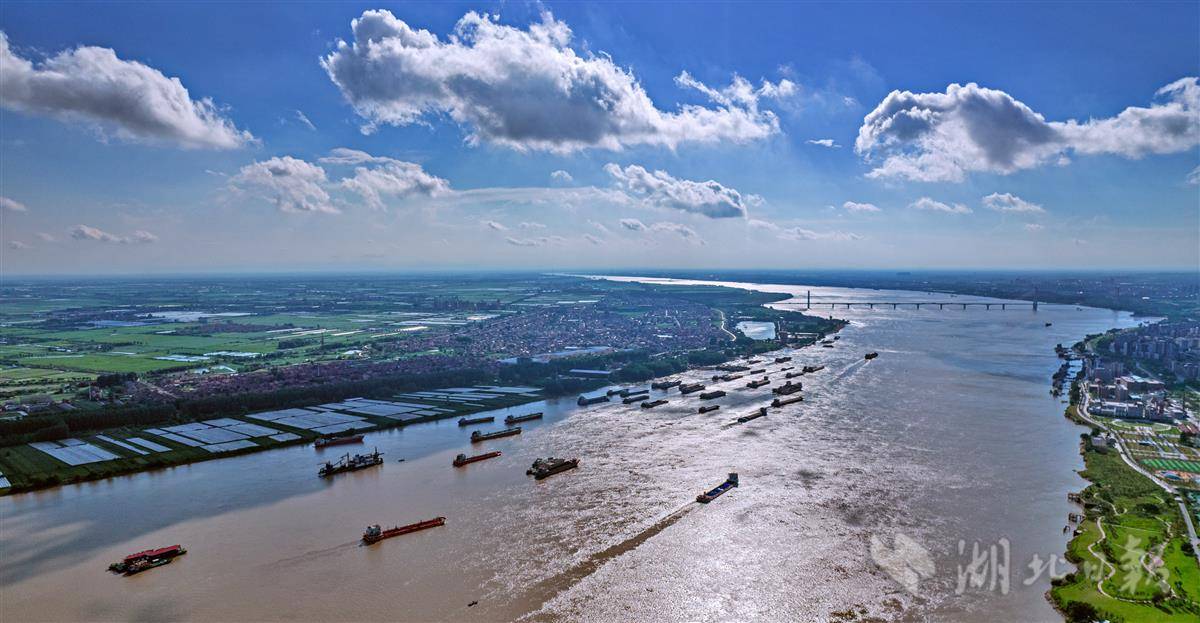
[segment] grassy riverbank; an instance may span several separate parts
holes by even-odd
[[[1116,450],[1094,447],[1085,439],[1081,446],[1086,469],[1080,474],[1093,483],[1080,493],[1085,517],[1068,546],[1067,558],[1077,566],[1076,571],[1057,581],[1050,592],[1051,599],[1070,621],[1110,620],[1127,622],[1200,622],[1200,571],[1187,543],[1186,530],[1176,504],[1171,495],[1126,464]],[[1079,421],[1071,405],[1067,416]]]

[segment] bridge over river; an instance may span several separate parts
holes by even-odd
[[[773,305],[801,306],[811,309],[828,305],[830,309],[841,308],[849,309],[853,306],[870,308],[890,306],[893,310],[902,307],[914,307],[918,309],[929,307],[960,309],[964,310],[970,307],[981,307],[988,310],[995,308],[1002,310],[1015,309],[1031,309],[1037,312],[1039,305],[1039,301],[1021,301],[999,302],[973,301],[940,301],[936,300],[918,301],[888,301],[884,300],[834,301],[814,301],[808,292],[805,302],[780,302]]]

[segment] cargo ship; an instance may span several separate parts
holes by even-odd
[[[680,393],[684,395],[701,391],[705,389],[704,385],[700,383],[690,383],[692,384],[680,385]]]
[[[526,415],[514,416],[511,415],[505,418],[504,423],[507,425],[511,425],[515,423],[523,422],[541,419],[543,418],[543,412],[534,412]]]
[[[792,404],[803,401],[803,396],[794,396],[787,398],[777,398],[772,401],[772,406],[778,408],[787,405]]]
[[[770,379],[764,378],[757,380],[748,382],[747,387],[752,389],[756,389],[770,384]]]
[[[815,366],[804,366],[803,371],[805,373],[810,373],[819,371],[824,369],[826,367],[823,365],[817,365]]]
[[[738,477],[738,473],[729,473],[727,480],[725,482],[710,490],[697,496],[696,501],[700,503],[708,503],[720,496],[731,489],[739,486]]]
[[[864,355],[864,359],[867,360],[871,360],[878,357],[878,353],[876,352],[871,352]]]
[[[623,397],[627,397],[639,394],[649,393],[650,390],[646,388],[640,388],[636,389],[630,388],[626,388],[617,391],[617,395]]]
[[[668,400],[660,399],[658,400],[643,402],[640,405],[642,409],[650,409],[661,405],[668,404]]]
[[[715,367],[716,371],[717,370],[728,372],[743,372],[749,370],[748,366],[729,364],[723,364]]]
[[[318,473],[319,477],[330,477],[340,473],[354,471],[384,464],[382,455],[376,448],[374,452],[370,454],[355,454],[352,458],[348,453],[335,462],[326,462],[320,469]]]
[[[726,392],[722,390],[716,390],[712,391],[706,392],[700,394],[699,398],[702,400],[708,400],[722,397],[726,396]]]
[[[577,404],[580,406],[588,406],[597,404],[610,402],[610,395],[601,395],[590,397],[583,395],[578,396]]]
[[[790,372],[785,375],[785,379],[790,379],[798,377],[803,376],[804,372]]]
[[[719,380],[728,382],[739,379],[744,377],[746,375],[738,373],[740,374],[729,374],[722,376]]]
[[[369,545],[376,543],[385,539],[401,535],[441,526],[445,525],[445,517],[435,517],[437,518],[422,521],[402,526],[398,526],[384,530],[378,524],[367,527],[362,536],[362,543]]]
[[[494,416],[485,416],[487,417],[467,418],[462,418],[458,420],[458,426],[463,427],[478,424],[494,422],[495,418]]]
[[[765,368],[760,368],[762,369],[758,369],[752,370],[748,373],[752,375],[757,374],[763,374],[767,373]]]
[[[177,544],[172,546],[142,551],[128,555],[118,562],[111,564],[108,569],[113,572],[122,574],[127,576],[170,563],[177,557],[186,554],[188,550]]]
[[[661,381],[652,383],[651,387],[654,389],[663,390],[668,390],[672,387],[676,386],[681,385],[681,380],[672,380],[670,381]]]
[[[521,427],[512,427],[488,433],[483,433],[477,430],[473,432],[470,438],[472,443],[515,435],[521,434]]]
[[[648,398],[648,392],[641,394],[631,395],[627,397],[622,400],[623,404],[630,404],[642,401]]]
[[[701,414],[721,409],[721,405],[707,405],[701,406],[697,412]]]
[[[802,387],[802,383],[799,382],[793,383],[790,380],[783,385],[772,389],[773,393],[780,395],[789,395],[801,391]]]
[[[458,454],[451,464],[455,467],[460,467],[471,463],[485,460],[501,456],[501,452],[497,451],[494,451],[468,457],[462,453]]]
[[[551,457],[544,459],[540,458],[534,461],[531,467],[527,471],[527,475],[533,475],[535,479],[540,480],[550,476],[556,474],[576,468],[579,462],[578,459],[566,459]]]
[[[321,436],[314,443],[315,448],[322,448],[330,446],[360,443],[364,440],[364,434],[357,434],[348,436]]]
[[[792,360],[792,357],[788,356],[781,356],[783,357],[779,357],[775,358],[775,363],[784,363],[788,362]]]
[[[763,407],[748,415],[738,417],[736,421],[739,423],[745,423],[753,420],[759,418],[763,417],[767,415],[767,407]]]

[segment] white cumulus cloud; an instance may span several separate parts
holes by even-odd
[[[123,244],[145,244],[154,242],[158,240],[157,236],[145,230],[137,230],[127,236],[117,235],[88,225],[80,224],[70,230],[71,237],[76,240]]]
[[[573,176],[568,172],[564,170],[555,170],[550,175],[552,181],[564,183],[570,183],[574,181]]]
[[[278,157],[244,166],[230,181],[231,188],[255,194],[273,203],[280,211],[293,213],[308,212],[337,213],[341,211],[333,205],[325,187],[328,181],[325,170],[318,165],[288,156]]]
[[[965,214],[973,212],[970,208],[960,203],[950,204],[938,201],[928,197],[922,197],[910,204],[910,208],[927,211],[931,211],[958,214]]]
[[[1130,158],[1186,151],[1200,145],[1200,79],[1188,77],[1176,81],[1156,91],[1157,100],[1148,107],[1130,107],[1113,117],[1083,121],[1049,121],[1022,102],[1003,91],[981,87],[975,83],[949,85],[944,93],[891,92],[864,120],[855,143],[856,152],[876,165],[868,177],[898,177],[921,181],[961,181],[970,172],[1010,173],[1050,163],[1069,163],[1068,151],[1078,154],[1115,154]]]
[[[729,87],[713,90],[684,73],[676,79],[680,86],[698,89],[713,101],[711,106],[685,105],[672,112],[658,109],[634,75],[604,54],[578,53],[571,45],[572,31],[548,12],[525,29],[501,24],[495,16],[466,12],[445,41],[428,30],[414,28],[385,10],[368,10],[352,22],[353,42],[339,41],[333,51],[320,60],[323,68],[371,131],[380,124],[409,125],[443,114],[467,129],[470,143],[488,142],[519,150],[569,152],[587,148],[621,149],[635,145],[675,147],[682,143],[746,142],[761,139],[780,132],[776,114],[758,107],[761,99],[783,97],[796,90],[792,82],[764,83],[758,88],[737,76]]]
[[[37,64],[14,53],[5,32],[0,33],[0,106],[22,112],[94,124],[123,138],[173,143],[183,147],[226,149],[239,147],[255,140],[250,133],[237,128],[209,98],[194,99],[178,78],[168,77],[158,70],[138,62],[120,59],[110,48],[83,46],[63,51]]]
[[[843,202],[843,209],[849,212],[879,212],[882,210],[873,204],[869,203],[862,203],[850,201]]]
[[[28,212],[28,207],[24,204],[8,197],[0,196],[0,210],[14,212]]]
[[[841,146],[835,143],[834,139],[827,138],[825,139],[810,139],[806,141],[806,143],[827,148],[838,148]]]
[[[744,196],[736,190],[712,180],[701,182],[676,178],[661,170],[652,172],[638,165],[630,165],[624,168],[610,162],[604,168],[624,190],[643,199],[646,203],[659,207],[668,208],[715,218],[745,217],[748,211],[748,205],[760,203],[762,199],[754,195]]]
[[[984,206],[992,210],[1004,212],[1044,213],[1045,211],[1043,207],[1037,204],[1029,202],[1009,193],[992,193],[982,199]]]

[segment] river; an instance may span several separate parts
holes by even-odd
[[[1032,578],[1029,563],[1063,553],[1068,491],[1081,489],[1078,428],[1062,417],[1063,404],[1049,394],[1055,343],[1071,344],[1089,333],[1137,324],[1123,312],[1042,304],[1039,310],[838,309],[830,313],[850,321],[833,348],[786,349],[791,366],[824,365],[826,369],[803,377],[805,400],[743,425],[729,422],[774,398],[767,389],[747,390],[744,380],[719,385],[730,393],[717,413],[696,414],[697,398],[668,393],[669,404],[650,410],[615,403],[582,408],[565,398],[497,412],[544,410],[546,419],[524,425],[525,434],[475,446],[504,452],[502,457],[454,470],[453,455],[470,451],[465,432],[451,420],[368,434],[365,444],[386,453],[385,466],[324,481],[314,475],[322,453],[311,447],[294,447],[0,498],[0,617],[5,620],[240,621],[252,620],[551,621],[820,621],[851,608],[897,621],[1060,620],[1045,600],[1047,574]],[[951,295],[757,284],[725,284],[829,300],[947,300]],[[107,564],[134,550],[183,543],[190,553],[169,566],[128,578],[105,573]],[[367,523],[402,524],[437,516],[447,516],[447,525],[362,548],[358,538]],[[579,456],[580,468],[536,483],[523,472],[535,456]],[[985,586],[956,586],[975,543],[999,555],[985,559]],[[695,495],[723,481],[728,472],[740,473],[741,486],[706,506],[694,503]],[[708,382],[712,372],[696,370],[681,377]]]

